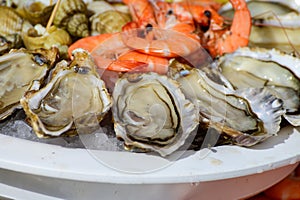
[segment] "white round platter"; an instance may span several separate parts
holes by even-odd
[[[210,188],[217,187],[221,182],[224,188],[240,186],[237,192],[232,193],[237,188],[232,188],[231,195],[224,190],[220,196],[226,199],[249,196],[277,182],[293,170],[300,159],[300,133],[298,129],[293,127],[285,127],[275,136],[251,148],[225,145],[201,150],[196,152],[192,151],[186,152],[183,157],[176,161],[170,161],[161,157],[140,153],[103,151],[96,153],[101,153],[101,160],[97,159],[90,150],[83,149],[67,148],[20,139],[0,134],[0,166],[1,182],[14,187],[24,189],[14,181],[19,178],[19,182],[30,180],[26,189],[35,192],[60,198],[75,198],[83,195],[87,197],[101,193],[105,199],[119,199],[116,194],[127,194],[123,192],[130,191],[131,196],[123,196],[122,199],[137,199],[141,197],[145,199],[163,199],[167,198],[178,199],[193,199],[194,195],[199,195],[195,190],[199,191],[205,187],[204,183],[212,184]],[[148,172],[143,171],[145,166],[156,167],[156,162],[165,163],[164,167]],[[76,191],[60,192],[68,184],[81,187],[81,192],[72,187]],[[62,185],[56,190],[52,188],[50,184],[58,181],[57,186]],[[113,169],[115,165],[123,165],[123,171]],[[205,196],[217,195],[215,189]],[[252,189],[242,191],[241,188],[246,188],[252,185]],[[168,192],[162,189],[168,186]],[[137,189],[139,185],[146,188]],[[205,190],[200,193],[205,195]],[[41,189],[35,191],[36,187]]]

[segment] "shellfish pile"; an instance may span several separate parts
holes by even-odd
[[[25,3],[18,3],[13,7],[6,5],[0,6],[1,12],[5,12],[8,20],[1,19],[0,35],[3,39],[0,50],[0,120],[4,122],[12,119],[11,115],[20,110],[24,111],[26,120],[30,125],[37,136],[41,138],[68,137],[80,134],[94,134],[102,127],[113,127],[113,135],[122,141],[126,150],[158,153],[162,156],[166,156],[184,147],[195,149],[203,146],[203,139],[213,131],[218,137],[213,141],[209,141],[205,146],[229,144],[249,147],[276,135],[283,125],[288,124],[295,126],[300,126],[300,59],[294,51],[291,55],[291,47],[287,51],[288,42],[280,41],[276,37],[265,45],[258,40],[259,26],[254,22],[251,33],[249,46],[239,48],[234,52],[221,55],[212,59],[207,52],[198,44],[194,45],[195,49],[192,53],[181,57],[168,58],[166,72],[160,73],[144,70],[143,61],[125,60],[127,65],[134,65],[135,70],[116,72],[103,70],[103,65],[113,68],[113,64],[123,64],[124,60],[120,59],[115,62],[115,57],[121,58],[125,52],[140,53],[140,49],[133,49],[130,43],[115,43],[122,41],[122,26],[132,21],[127,5],[120,3],[115,4],[102,1],[63,0],[51,27],[45,28],[54,6],[45,1],[29,1]],[[106,37],[105,43],[90,51],[83,48],[76,48],[68,56],[69,45],[83,38],[101,34],[120,34],[119,37]],[[270,16],[260,19],[257,12],[253,21],[264,23],[271,23]],[[282,6],[279,2],[247,1],[248,5],[261,3]],[[225,4],[219,11],[230,17],[230,8]],[[95,54],[102,50],[101,66],[95,60]],[[154,31],[153,27],[146,27],[145,32],[137,31],[139,36]],[[290,11],[299,15],[297,9],[289,7]],[[173,52],[162,52],[169,55]],[[285,16],[291,14],[279,13]],[[160,54],[159,49],[155,54]],[[192,45],[194,40],[190,39]]]

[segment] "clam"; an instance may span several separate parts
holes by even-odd
[[[300,117],[298,113],[300,108],[300,59],[298,58],[275,49],[270,50],[262,48],[252,48],[244,47],[246,48],[241,48],[231,54],[227,54],[220,58],[219,63],[222,73],[231,83],[235,88],[239,89],[251,87],[254,88],[266,88],[283,101],[283,105],[286,111],[285,118],[292,124],[296,126],[300,126]]]
[[[13,8],[2,6],[0,6],[0,25],[1,23],[0,30],[0,54],[7,53],[10,49],[15,48],[19,48],[23,45],[22,44],[21,34],[25,32],[31,27],[32,27],[30,23],[22,18]]]
[[[80,48],[72,52],[74,58],[70,64],[64,60],[58,63],[51,74],[51,78],[45,87],[44,87],[39,90],[29,90],[21,100],[21,103],[30,122],[34,130],[38,137],[44,137],[66,135],[73,135],[78,133],[78,130],[89,132],[93,129],[95,124],[89,125],[95,121],[91,120],[98,120],[94,123],[100,122],[111,106],[111,99],[103,81],[99,77],[96,71],[96,67],[89,54]]]
[[[198,112],[195,108],[194,104],[187,100],[181,91],[178,83],[164,75],[159,75],[155,73],[146,73],[142,74],[136,73],[131,74],[127,74],[119,79],[116,84],[113,93],[113,97],[114,103],[112,108],[114,123],[114,127],[117,137],[123,139],[127,148],[133,150],[137,149],[148,150],[156,152],[163,156],[169,155],[181,147],[189,136],[193,135],[192,133],[198,125],[199,117]]]
[[[23,96],[26,91],[34,86],[37,90],[42,83],[49,70],[54,64],[56,61],[58,52],[59,51],[55,48],[48,50],[44,50],[40,49],[32,51],[26,50],[25,49],[15,50],[0,57],[0,119],[2,120],[9,116],[16,108],[21,108],[20,104],[20,100]]]
[[[23,33],[22,36],[23,42],[26,48],[31,50],[40,48],[49,49],[53,47],[54,46],[58,48],[60,53],[61,57],[66,58],[67,56],[68,47],[72,42],[72,40],[68,32],[55,26],[51,26],[47,31],[45,27],[39,24],[28,30],[27,33]]]
[[[53,24],[59,27],[66,29],[72,36],[77,37],[85,37],[89,36],[89,23],[87,15],[87,7],[83,0],[65,0],[61,2],[61,3],[54,18]]]
[[[201,117],[203,118],[200,123],[204,126],[213,128],[220,132],[223,137],[227,138],[226,142],[228,142],[243,146],[251,146],[266,139],[271,136],[277,134],[280,128],[281,117],[284,112],[281,100],[275,97],[273,94],[266,90],[258,89],[246,89],[246,91],[236,91],[223,84],[222,85],[208,77],[207,73],[197,68],[191,68],[187,65],[182,64],[176,61],[172,61],[171,68],[179,69],[177,73],[170,74],[172,77],[178,81],[185,96],[196,105]],[[218,80],[222,80],[224,78],[218,78]]]

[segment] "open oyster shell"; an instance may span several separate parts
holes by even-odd
[[[111,99],[103,81],[99,77],[96,71],[96,67],[89,54],[85,51],[81,49],[74,50],[74,59],[69,65],[65,60],[58,63],[52,73],[52,77],[48,84],[43,88],[39,90],[34,90],[27,92],[25,96],[21,99],[21,103],[31,123],[34,130],[38,137],[59,136],[63,134],[72,135],[77,133],[76,128],[80,128],[80,130],[89,129],[89,119],[96,117],[99,122],[110,108],[111,104]]]
[[[226,142],[244,146],[251,146],[277,133],[280,128],[281,117],[284,112],[281,100],[276,97],[266,90],[258,89],[249,89],[242,91],[236,91],[222,84],[217,83],[208,77],[208,73],[196,68],[191,68],[176,61],[172,61],[171,68],[175,68],[171,74],[180,84],[182,90],[186,97],[197,105],[199,111],[203,119],[200,123],[215,129],[224,136],[225,133]],[[177,73],[175,69],[179,69]],[[213,76],[217,76],[216,72]]]
[[[53,49],[47,50],[39,49],[31,51],[25,49],[15,50],[1,56],[0,59],[0,120],[4,119],[8,116],[17,108],[21,108],[20,104],[20,100],[23,96],[26,91],[33,86],[34,80],[36,89],[39,89],[40,83],[41,85],[50,68],[53,66],[57,59],[58,51],[56,48],[51,48]]]
[[[274,49],[271,50],[262,48],[251,48],[245,47],[238,50],[231,54],[227,54],[219,59],[219,66],[222,70],[222,74],[229,80],[234,87],[239,89],[251,87],[254,88],[267,88],[276,96],[282,100],[286,111],[285,117],[293,126],[300,126],[300,117],[299,113],[300,105],[300,59],[291,55],[286,54],[278,50]]]
[[[128,74],[117,81],[113,93],[114,104],[112,108],[115,126],[116,135],[124,140],[127,147],[135,147],[155,151],[164,156],[169,155],[183,145],[185,141],[191,134],[193,130],[197,127],[199,119],[199,115],[193,104],[187,100],[181,91],[177,82],[165,76],[154,73],[142,74],[134,73],[136,74]]]

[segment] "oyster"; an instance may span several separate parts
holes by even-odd
[[[256,88],[260,88],[264,87],[269,89],[270,91],[284,102],[284,107],[286,111],[285,118],[292,124],[296,126],[300,126],[300,117],[298,113],[300,108],[300,59],[291,55],[286,54],[278,50],[274,49],[271,50],[262,48],[252,48],[244,47],[246,48],[241,48],[231,54],[227,54],[220,58],[219,63],[222,73],[231,83],[234,87],[239,89],[251,87]]]
[[[34,87],[38,87],[36,88],[39,89],[39,85],[41,84],[50,68],[53,66],[57,58],[58,52],[59,51],[55,48],[48,50],[44,50],[40,49],[32,51],[26,50],[25,49],[15,50],[0,57],[0,120],[4,119],[10,115],[16,108],[21,108],[20,104],[20,100],[23,96],[26,91],[33,86],[33,83],[35,81]]]
[[[30,23],[27,21],[21,18],[18,14],[13,8],[2,6],[0,6],[0,25],[1,23],[0,30],[0,55],[9,51],[10,49],[15,48],[20,48],[22,45],[21,33],[27,32],[27,30],[31,27],[32,27]]]
[[[79,37],[85,37],[89,36],[89,23],[87,15],[87,7],[83,0],[65,0],[61,2],[61,3],[54,18],[53,24],[59,27],[66,29],[72,36]]]
[[[239,145],[246,146],[250,146],[262,141],[278,132],[280,128],[281,117],[284,112],[281,100],[276,97],[266,90],[258,89],[248,89],[245,91],[236,91],[214,81],[208,77],[207,73],[197,68],[191,68],[187,65],[182,64],[174,60],[171,65],[172,71],[171,76],[175,78],[180,84],[183,92],[188,99],[195,103],[203,119],[200,123],[204,126],[211,127],[222,133],[226,135],[227,141]],[[221,80],[225,78],[217,78]]]
[[[268,48],[277,48],[284,51],[288,53],[294,52],[296,47],[298,51],[300,48],[300,40],[298,36],[300,33],[300,20],[299,5],[295,7],[295,1],[284,1],[272,0],[266,1],[249,0],[247,3],[249,9],[253,20],[252,21],[251,33],[249,39],[249,46],[256,46]],[[229,4],[223,7],[222,7],[220,11],[223,16],[230,18],[232,18],[233,14]]]
[[[42,26],[39,24],[33,28],[29,29],[27,33],[23,33],[22,36],[23,42],[26,48],[29,49],[36,49],[40,48],[49,49],[54,46],[58,48],[60,53],[61,57],[65,58],[67,57],[68,47],[72,42],[72,40],[69,34],[65,30],[58,28],[54,26],[51,26],[48,31]]]
[[[113,96],[114,104],[112,108],[115,130],[117,137],[121,138],[125,141],[125,145],[129,148],[138,148],[155,151],[164,156],[168,155],[175,151],[185,143],[185,141],[191,134],[198,124],[199,118],[198,112],[193,104],[187,100],[181,91],[177,82],[165,76],[154,73],[142,74],[134,73],[132,74],[127,74],[118,80],[113,91]]]
[[[21,103],[30,122],[34,130],[38,137],[59,136],[63,134],[70,135],[76,134],[78,129],[88,131],[96,127],[90,127],[91,119],[95,119],[99,122],[110,108],[111,104],[111,99],[103,81],[99,77],[96,71],[96,67],[89,54],[85,51],[81,49],[73,50],[73,60],[68,66],[68,62],[64,60],[58,63],[52,73],[51,79],[43,89],[28,91],[21,100]]]

